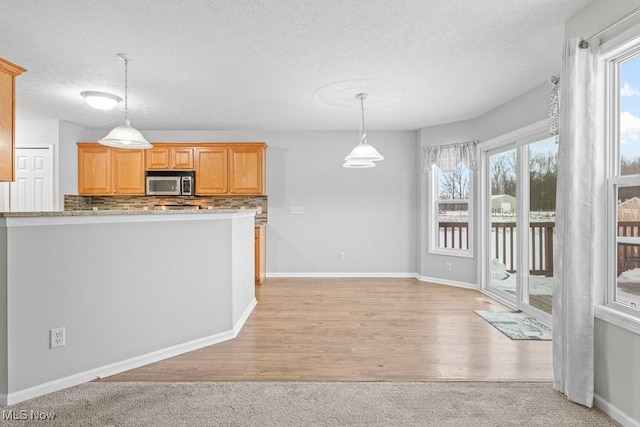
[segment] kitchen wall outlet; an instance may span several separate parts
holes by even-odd
[[[302,215],[303,213],[303,207],[301,206],[292,206],[289,211],[290,215]]]
[[[447,262],[445,264],[445,271],[450,272],[451,272],[451,263]]]
[[[345,255],[344,252],[338,252],[338,260],[342,261],[343,260],[345,259]]]
[[[65,326],[60,328],[50,329],[50,349],[65,346]]]
[[[256,214],[258,215],[262,214],[262,208],[263,207],[259,206],[257,207],[256,208]]]

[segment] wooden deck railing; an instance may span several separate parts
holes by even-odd
[[[618,243],[617,266],[618,274],[627,269],[640,267],[640,246],[631,244]],[[636,221],[618,221],[618,237],[640,237],[640,222]]]
[[[555,222],[530,222],[530,274],[549,276],[553,276],[553,239],[555,228]],[[516,222],[492,222],[492,255],[506,265],[508,271],[515,272],[516,258],[515,246],[516,242]],[[459,248],[466,249],[465,244],[469,241],[468,226],[467,222],[439,222],[440,234],[443,238],[442,247],[447,248]]]

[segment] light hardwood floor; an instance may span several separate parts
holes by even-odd
[[[510,340],[476,314],[474,310],[503,310],[507,308],[476,291],[421,282],[414,279],[270,279],[256,288],[257,306],[236,339],[205,348],[106,378],[101,381],[222,381],[226,380],[341,381],[435,381],[552,380],[552,349],[550,341]]]

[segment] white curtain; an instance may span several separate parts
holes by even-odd
[[[569,400],[589,407],[593,405],[594,382],[594,317],[593,298],[595,277],[594,268],[596,262],[594,240],[597,212],[598,179],[603,177],[604,164],[597,154],[600,150],[596,146],[596,85],[598,41],[592,41],[587,49],[578,48],[579,40],[573,39],[565,42],[560,92],[560,118],[556,218],[556,233],[554,245],[553,344],[554,388],[566,395]]]

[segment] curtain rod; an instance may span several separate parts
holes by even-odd
[[[626,15],[620,18],[608,26],[594,34],[586,39],[579,42],[579,46],[581,49],[585,49],[589,47],[589,42],[606,32],[620,24],[640,12],[640,7],[635,9]]]

